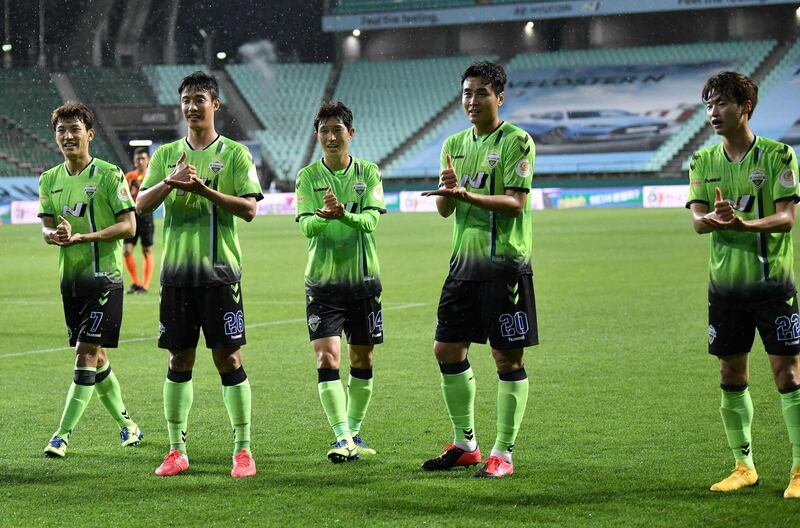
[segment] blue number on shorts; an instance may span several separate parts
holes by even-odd
[[[525,312],[520,311],[513,314],[503,314],[499,317],[499,321],[501,324],[501,333],[502,337],[514,337],[520,335],[525,335],[529,329],[529,325],[527,315]]]
[[[244,331],[243,312],[240,310],[236,312],[227,312],[224,314],[225,328],[225,335],[231,335],[240,334]]]
[[[372,312],[368,315],[368,319],[370,330],[370,332],[374,332],[377,330],[382,331],[382,310],[378,310],[377,312]]]
[[[101,322],[103,318],[103,312],[94,311],[89,313],[89,317],[93,320],[92,325],[89,331],[92,333],[96,333],[100,326]]]
[[[797,314],[792,314],[791,318],[786,316],[780,316],[775,320],[777,337],[779,341],[788,341],[800,339],[800,316]]]

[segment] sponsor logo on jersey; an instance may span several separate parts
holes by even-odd
[[[709,345],[713,343],[717,336],[717,332],[713,325],[709,325],[708,330],[708,339]]]
[[[96,191],[96,185],[87,185],[84,189],[85,192],[87,196],[91,198]]]
[[[494,151],[492,151],[488,153],[486,160],[487,165],[492,169],[494,169],[497,165],[500,160],[500,156],[498,152]]]
[[[515,170],[518,176],[525,178],[529,177],[531,173],[531,162],[527,159],[520,159],[516,165]]]
[[[224,167],[224,164],[219,160],[214,160],[209,164],[209,168],[211,172],[214,176],[217,176],[221,171]]]
[[[352,189],[359,197],[362,196],[367,187],[365,183],[363,182],[359,182],[355,183]]]
[[[694,179],[692,180],[691,181],[691,186],[700,186],[703,184],[703,180],[699,179]]]
[[[308,319],[307,323],[312,332],[316,332],[317,328],[318,328],[321,321],[320,317],[315,314],[312,314]]]
[[[794,188],[796,184],[796,177],[794,171],[790,168],[785,168],[781,173],[779,179],[781,185],[785,188]]]
[[[130,192],[127,184],[123,182],[123,183],[118,186],[117,194],[118,198],[122,201],[126,201],[130,199]]]
[[[766,174],[762,171],[760,169],[756,169],[749,174],[749,179],[753,187],[756,191],[761,189],[766,178]]]

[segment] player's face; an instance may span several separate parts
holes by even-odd
[[[353,128],[348,129],[342,121],[338,118],[329,118],[319,123],[316,135],[318,141],[326,155],[332,155],[334,156],[349,152],[349,143],[355,131]]]
[[[67,119],[56,122],[55,135],[56,142],[65,158],[75,159],[88,156],[89,146],[94,137],[94,130],[86,128],[85,124],[80,119]]]
[[[706,110],[708,119],[716,134],[726,136],[741,128],[747,121],[751,105],[749,101],[739,104],[732,100],[725,97],[717,96],[712,96],[706,103]]]
[[[478,77],[470,77],[464,80],[462,87],[462,103],[466,114],[470,122],[479,130],[483,128],[488,128],[493,129],[496,125],[499,118],[499,109],[504,99],[504,93],[495,94],[493,87],[490,83],[484,83],[482,79]]]
[[[213,124],[214,116],[214,112],[219,109],[220,105],[219,99],[212,99],[211,93],[207,91],[199,91],[187,86],[181,94],[181,108],[185,119],[190,128],[197,129],[207,128]]]
[[[141,172],[146,172],[149,160],[148,154],[141,153],[134,157],[134,167]]]

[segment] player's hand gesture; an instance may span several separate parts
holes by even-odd
[[[721,190],[717,187],[715,191],[714,211],[707,214],[702,218],[703,223],[719,230],[734,230],[739,231],[745,228],[744,222],[739,216],[735,214],[732,201],[723,198]]]
[[[54,244],[64,247],[80,242],[80,235],[72,233],[71,225],[63,216],[59,215],[59,219],[60,223],[56,226],[56,230],[52,232],[48,235],[49,240]]]
[[[192,179],[197,177],[196,168],[192,165],[185,163],[186,157],[186,153],[184,150],[176,163],[175,169],[173,171],[164,181],[166,185],[189,192],[191,192]]]
[[[333,194],[331,186],[329,187],[323,198],[324,209],[316,209],[316,214],[322,218],[331,219],[336,219],[344,217],[344,206],[339,202],[337,197]]]
[[[440,175],[440,187],[443,187],[447,189],[453,189],[458,187],[458,179],[453,165],[451,156],[448,153],[446,156],[447,167],[441,170]]]

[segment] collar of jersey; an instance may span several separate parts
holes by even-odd
[[[346,168],[342,170],[336,171],[333,170],[325,164],[324,157],[320,160],[323,166],[333,175],[342,174],[346,174],[349,170],[353,163],[354,158],[351,154],[350,156],[350,160]]]
[[[217,142],[221,137],[222,136],[218,133],[215,139],[202,149],[199,150],[206,150]],[[193,151],[197,150],[198,149],[194,149],[188,141],[188,136],[184,138],[184,140],[189,149]]]
[[[500,124],[491,132],[487,134],[481,136],[477,136],[473,127],[471,131],[472,138],[475,142],[479,141],[483,142],[494,134],[501,128],[504,123],[505,122],[501,120]]]
[[[731,161],[726,152],[724,148],[724,144],[720,142],[720,147],[725,158],[727,162],[734,164],[738,164],[743,163],[753,149],[758,139],[758,136],[754,134],[754,139],[747,151],[740,161],[736,162]]]
[[[69,176],[78,176],[84,172],[87,169],[92,166],[92,165],[95,160],[94,156],[93,158],[92,156],[88,164],[84,167],[76,174],[71,174],[66,164],[65,160],[64,165],[65,170]]]

